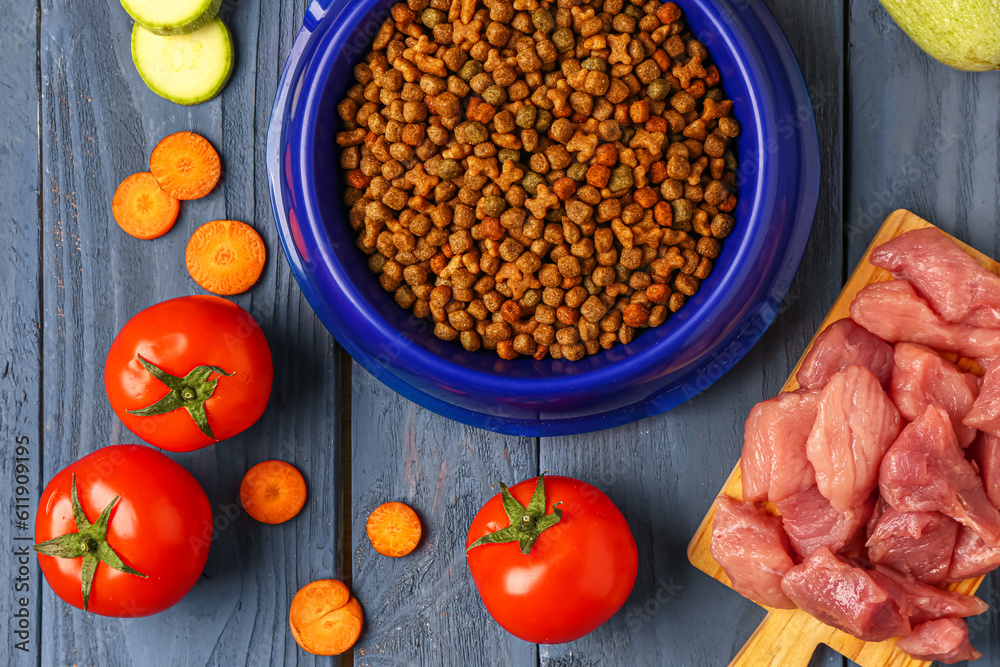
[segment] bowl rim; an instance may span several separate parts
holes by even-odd
[[[280,237],[294,274],[310,303],[343,346],[369,371],[410,399],[459,420],[495,430],[528,428],[532,434],[592,430],[592,425],[610,426],[664,411],[694,395],[655,401],[666,389],[642,401],[655,407],[637,411],[634,403],[613,409],[610,413],[535,419],[502,415],[481,413],[440,399],[412,385],[404,376],[409,370],[380,366],[373,349],[399,349],[422,374],[435,378],[442,387],[461,386],[466,391],[496,393],[498,383],[518,391],[519,402],[541,402],[553,395],[582,390],[580,385],[597,384],[611,390],[622,383],[648,380],[687,369],[664,366],[662,345],[689,337],[707,325],[703,315],[713,312],[731,297],[729,287],[752,271],[745,261],[762,241],[760,231],[774,207],[775,160],[766,160],[764,138],[774,134],[773,121],[766,112],[767,68],[744,22],[747,18],[724,1],[682,0],[681,5],[695,6],[711,20],[739,67],[752,103],[741,122],[752,118],[758,166],[751,182],[741,187],[741,202],[750,197],[751,211],[739,219],[745,241],[737,247],[724,271],[713,271],[713,288],[699,291],[697,309],[690,303],[659,328],[647,330],[626,348],[636,349],[601,367],[550,377],[512,378],[498,371],[488,373],[441,358],[386,321],[358,291],[329,243],[316,243],[308,249],[319,254],[318,261],[330,271],[329,279],[316,273],[300,260],[295,232],[304,223],[317,242],[324,238],[313,170],[315,142],[299,141],[297,182],[289,174],[291,199],[298,205],[286,209],[280,182],[296,151],[296,142],[290,140],[285,160],[273,160],[287,132],[300,139],[314,128],[320,103],[339,51],[336,39],[304,61],[305,51],[337,26],[353,26],[381,0],[350,2],[325,0],[331,10],[325,19],[315,21],[315,33],[304,27],[283,72],[268,134],[268,167],[274,211]],[[793,96],[806,104],[810,113],[799,129],[799,157],[805,174],[799,187],[798,233],[782,247],[788,256],[756,313],[745,312],[741,320],[730,323],[716,338],[724,342],[736,328],[740,340],[752,321],[759,325],[721,370],[726,371],[750,349],[769,324],[801,258],[818,197],[818,142],[807,91],[791,49],[767,8],[754,0],[740,0],[743,12],[752,12],[775,44],[776,56],[791,84]],[[379,337],[373,341],[369,331],[361,341],[323,315],[325,308],[310,279],[326,280]],[[537,361],[526,357],[506,364],[554,368],[560,360]],[[306,213],[297,221],[286,218],[298,208]],[[290,108],[295,110],[290,128],[285,114]],[[291,91],[293,73],[298,72],[295,90]],[[565,363],[586,366],[586,360]]]

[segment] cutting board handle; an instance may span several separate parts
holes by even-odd
[[[729,667],[807,667],[820,640],[814,632],[802,632],[802,628],[795,627],[803,614],[796,614],[794,610],[771,610],[731,662]]]

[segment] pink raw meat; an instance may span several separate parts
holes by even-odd
[[[864,502],[876,487],[878,470],[883,456],[900,431],[900,417],[896,408],[883,390],[876,377],[865,367],[853,366],[834,375],[821,393],[816,420],[808,438],[806,447],[808,459],[813,466],[819,491],[830,501],[834,509],[842,513]]]
[[[966,457],[974,463],[982,480],[988,498],[995,507],[1000,508],[1000,438],[981,431],[966,452]]]
[[[895,278],[908,280],[923,298],[947,321],[1000,329],[1000,277],[984,268],[953,241],[937,229],[925,228],[907,232],[881,245],[872,252],[869,258],[870,263],[888,270]]]
[[[947,581],[958,581],[986,574],[1000,566],[1000,548],[989,548],[974,531],[966,526],[961,526],[959,530],[954,551],[952,555]]]
[[[819,491],[815,485],[776,503],[777,508],[781,514],[784,529],[794,550],[802,557],[807,557],[816,549],[823,546],[835,554],[851,557],[859,555],[863,552],[865,536],[865,526],[874,507],[876,494],[872,493],[865,502],[844,513],[836,511],[828,500]]]
[[[888,504],[900,511],[939,511],[972,528],[992,547],[1000,546],[1000,512],[990,503],[980,478],[959,447],[947,413],[941,408],[930,406],[921,417],[907,425],[884,457],[879,474],[879,484],[882,496]]]
[[[952,554],[960,524],[939,512],[899,512],[880,499],[879,507],[869,524],[868,557],[871,562],[887,566],[925,583],[936,584],[947,578]]]
[[[832,323],[821,332],[805,357],[796,375],[796,380],[802,389],[822,389],[833,375],[854,365],[865,366],[877,377],[884,388],[888,388],[893,368],[893,355],[891,346],[866,330],[848,317]]]
[[[782,580],[781,589],[797,605],[821,621],[866,641],[881,641],[894,637],[909,634],[911,626],[899,603],[882,584],[877,583],[867,572],[834,555],[823,546],[814,551],[804,562],[790,569]]]
[[[917,581],[888,567],[877,565],[869,573],[872,579],[887,590],[897,602],[912,626],[932,620],[945,617],[966,617],[980,614],[988,609],[988,605],[976,596],[962,594],[944,590]]]
[[[944,408],[948,412],[960,445],[966,448],[976,436],[975,428],[963,425],[962,421],[969,412],[979,393],[979,379],[973,374],[964,372],[928,347],[911,343],[900,343],[895,346],[894,357],[895,368],[892,375],[890,396],[905,420],[912,421],[921,415],[930,404]]]
[[[818,391],[799,391],[781,394],[774,398],[757,404],[751,411],[745,423],[745,435],[741,459],[741,473],[744,499],[752,501],[770,500],[775,502],[813,485],[815,481],[814,471],[806,456],[805,443],[816,417]]]
[[[896,640],[896,646],[915,659],[927,661],[939,661],[946,664],[952,664],[965,660],[977,660],[983,655],[973,648],[969,640],[968,625],[963,619],[944,618],[921,624],[915,628],[911,634]]]
[[[718,496],[710,552],[730,579],[735,590],[747,598],[766,606],[781,608],[794,608],[794,604],[781,592],[781,578],[794,565],[790,546],[781,525],[781,519],[750,502],[740,502],[726,496]]]
[[[923,344],[938,350],[951,351],[970,358],[993,357],[1000,355],[1000,332],[992,329],[947,322],[937,315],[923,299],[918,296],[911,285],[904,279],[869,284],[858,292],[850,306],[851,317],[860,325],[882,339],[892,343],[909,342]]]
[[[971,409],[966,416],[963,422],[967,427],[981,430],[1000,438],[1000,365],[993,365],[984,374],[981,390]]]

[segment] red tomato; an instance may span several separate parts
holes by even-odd
[[[140,438],[157,447],[176,452],[192,451],[236,435],[255,423],[264,411],[270,394],[273,376],[272,359],[265,336],[252,316],[236,304],[216,296],[198,295],[171,299],[146,308],[128,321],[114,340],[105,363],[105,385],[112,407],[125,426]]]
[[[102,448],[84,457],[55,475],[42,493],[35,527],[36,551],[42,543],[66,535],[62,548],[73,551],[87,538],[74,516],[72,497],[73,478],[75,474],[78,499],[87,522],[98,525],[102,512],[111,505],[106,531],[106,544],[125,567],[146,577],[113,568],[103,557],[97,564],[86,610],[105,616],[134,617],[151,615],[171,607],[187,594],[204,570],[212,538],[213,514],[205,491],[187,470],[160,452],[139,445],[117,445]],[[83,556],[56,557],[39,553],[39,562],[45,579],[60,598],[77,608],[84,608],[82,576]],[[99,549],[89,548],[90,553],[107,554]]]
[[[563,643],[585,636],[612,617],[622,606],[632,590],[637,576],[638,560],[635,542],[623,515],[606,495],[594,486],[568,477],[544,477],[544,502],[537,504],[536,520],[550,522],[553,518],[539,519],[542,515],[562,514],[558,522],[542,530],[526,556],[518,542],[473,544],[485,536],[512,526],[512,518],[505,510],[502,493],[492,497],[474,517],[467,539],[467,558],[474,582],[489,613],[507,631],[526,641],[537,643]],[[530,512],[538,478],[518,483],[509,489],[511,497]],[[524,534],[512,528],[508,531],[512,536]],[[517,525],[522,518],[514,516]]]

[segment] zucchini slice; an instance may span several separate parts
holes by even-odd
[[[160,96],[182,105],[194,105],[210,100],[219,94],[229,79],[234,64],[234,52],[231,34],[223,22],[217,17],[197,31],[182,35],[160,36],[151,33],[137,23],[133,27],[131,46],[133,61],[140,75],[148,87]]]
[[[122,5],[135,21],[151,32],[158,35],[176,35],[190,33],[204,26],[216,16],[221,4],[221,0],[171,0],[167,2],[160,0],[121,0]]]

